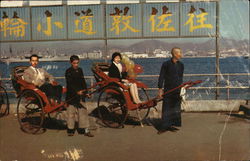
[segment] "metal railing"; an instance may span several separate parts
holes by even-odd
[[[215,90],[226,89],[226,97],[229,101],[231,95],[230,91],[233,89],[249,89],[250,91],[250,73],[225,73],[223,74],[184,74],[184,81],[193,80],[200,80],[198,79],[205,81],[205,82],[195,87],[191,87],[187,90]],[[153,81],[156,83],[150,83],[155,85],[149,87],[147,90],[151,91],[155,91],[158,90],[157,85],[159,75],[138,75],[138,77],[137,78],[143,82],[144,82],[144,80],[149,78],[151,82]],[[94,77],[92,76],[85,76],[86,81],[88,82],[90,86],[94,85],[95,81]],[[243,85],[233,85],[232,81],[245,81]],[[210,80],[210,84],[205,84],[206,80],[203,79],[211,78],[211,77],[215,79],[211,81]],[[12,80],[10,79],[12,78],[0,78],[3,82]],[[66,78],[64,77],[55,77],[55,79],[59,80],[63,80]],[[216,84],[216,77],[220,77],[220,81],[219,84]],[[13,90],[7,89],[8,94],[9,93],[15,93],[15,91]],[[240,79],[240,77],[244,77],[248,78],[246,80],[242,79]],[[237,79],[236,79],[232,77],[237,77]],[[188,79],[188,77],[190,78],[192,79]],[[146,83],[145,83],[145,84],[149,85]]]

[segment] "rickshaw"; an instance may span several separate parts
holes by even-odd
[[[131,83],[136,83],[138,89],[140,99],[143,102],[138,104],[134,103],[131,95],[129,91],[129,87],[123,84],[119,79],[115,78],[110,78],[108,75],[109,63],[94,63],[92,69],[93,73],[97,83],[93,86],[88,89],[97,88],[91,93],[97,92],[99,93],[98,102],[97,101],[98,109],[98,114],[104,125],[113,128],[117,128],[124,127],[124,123],[128,117],[128,113],[132,111],[136,111],[137,117],[137,122],[138,120],[143,127],[142,121],[147,118],[151,108],[156,106],[158,102],[162,101],[162,98],[157,97],[150,99],[147,93],[147,85],[135,79],[126,79]],[[190,81],[185,83],[184,83],[177,87],[168,91],[163,94],[164,95],[184,86],[188,88],[196,84],[201,83],[201,81],[194,82]]]
[[[160,100],[163,100],[156,97],[150,100],[145,89],[149,88],[143,83],[134,79],[128,79],[129,82],[136,83],[139,89],[139,93],[140,97],[143,101],[143,103],[137,104],[134,103],[129,92],[129,87],[125,85],[116,78],[110,78],[107,73],[108,72],[109,64],[107,63],[94,63],[92,69],[92,71],[97,82],[92,86],[90,88],[86,89],[88,94],[91,95],[95,93],[99,93],[97,104],[98,115],[103,124],[107,126],[107,127],[116,128],[124,127],[124,123],[128,116],[128,111],[136,111],[138,119],[140,122],[148,116],[151,107],[155,107]],[[23,73],[27,66],[18,66],[13,69],[12,74],[12,82],[15,89],[17,93],[17,97],[19,98],[17,106],[17,115],[20,126],[23,131],[27,133],[36,134],[41,128],[43,124],[45,116],[51,114],[51,113],[60,111],[66,107],[67,107],[67,100],[56,105],[52,105],[49,101],[47,97],[44,92],[43,92],[34,85],[26,82],[22,77]],[[188,86],[189,87],[201,82],[199,81],[194,82],[190,81],[185,83],[174,89],[168,91],[165,94],[173,91],[184,86]],[[62,93],[66,93],[66,88],[63,88]]]
[[[13,68],[12,73],[12,83],[17,95],[18,100],[16,112],[17,112],[17,117],[21,128],[24,132],[32,134],[36,134],[41,128],[44,122],[45,117],[46,113],[50,118],[50,114],[61,110],[65,108],[65,102],[63,102],[56,104],[51,104],[51,103],[45,93],[43,92],[33,84],[31,83],[26,82],[23,78],[23,76],[24,70],[28,68],[28,66],[18,66]],[[62,93],[66,93],[66,88],[62,88]]]

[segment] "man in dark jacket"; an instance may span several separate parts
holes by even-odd
[[[70,59],[71,67],[67,69],[65,74],[67,90],[66,96],[66,100],[69,105],[67,108],[68,117],[67,122],[67,128],[68,126],[67,132],[69,136],[73,136],[74,135],[75,127],[75,118],[78,118],[78,133],[89,137],[93,137],[93,135],[89,132],[88,127],[89,127],[89,123],[87,111],[85,104],[85,99],[86,91],[86,82],[83,73],[82,69],[78,66],[80,61],[78,56],[74,55],[70,57]]]
[[[159,97],[162,97],[162,94],[167,91],[177,87],[177,86],[181,85],[183,81],[183,77],[184,67],[183,63],[179,61],[182,57],[182,53],[180,48],[176,47],[174,47],[171,51],[172,57],[171,59],[166,61],[162,65],[158,82],[159,94],[158,92]],[[162,121],[161,128],[158,132],[158,135],[159,134],[166,131],[172,131],[179,130],[173,126],[177,126],[180,127],[181,125],[181,104],[180,89],[176,90],[163,96],[164,97],[163,101],[162,112]],[[164,84],[164,90],[162,89]]]

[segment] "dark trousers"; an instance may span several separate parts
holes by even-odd
[[[162,109],[162,128],[166,128],[172,126],[181,126],[181,97],[178,95],[174,96],[168,97],[164,97]]]
[[[46,83],[44,84],[38,88],[45,93],[47,97],[55,100],[61,101],[62,93],[62,86],[60,85],[53,86],[52,84]]]

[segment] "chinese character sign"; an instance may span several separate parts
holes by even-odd
[[[141,36],[141,16],[140,18],[141,13],[141,9],[139,4],[130,5],[132,4],[128,5],[108,5],[107,8],[106,12],[107,20],[107,29],[108,37],[137,37]]]
[[[215,24],[216,10],[215,2],[211,2],[206,4],[204,3],[193,3],[195,4],[189,3],[185,3],[182,5],[181,24],[181,35],[187,36],[192,35],[207,35],[207,36],[215,34],[216,24]]]
[[[27,13],[29,13],[27,9],[13,8],[4,8],[0,10],[0,37],[1,41],[6,40],[6,41],[11,40],[29,40],[30,38],[29,14]]]
[[[179,9],[177,3],[164,3],[160,4],[148,4],[144,6],[144,30],[145,36],[177,36],[179,32],[179,20],[178,22],[179,16]]]
[[[68,24],[69,38],[72,39],[92,38],[102,38],[104,37],[103,26],[103,18],[104,20],[103,12],[103,8],[99,5],[92,5],[88,6],[86,5],[84,6],[69,6],[68,11]]]
[[[165,38],[170,37],[184,37],[189,36],[193,37],[200,36],[215,36],[216,32],[216,2],[191,2],[177,3],[154,3],[120,4],[107,4],[67,6],[49,6],[25,8],[0,8],[0,42],[9,41],[46,40],[73,40],[96,39],[131,38],[154,38],[161,37]]]
[[[41,40],[60,39],[66,39],[66,29],[67,31],[66,22],[66,15],[65,8],[63,7],[35,7],[33,8],[32,9],[32,38],[35,40]]]

